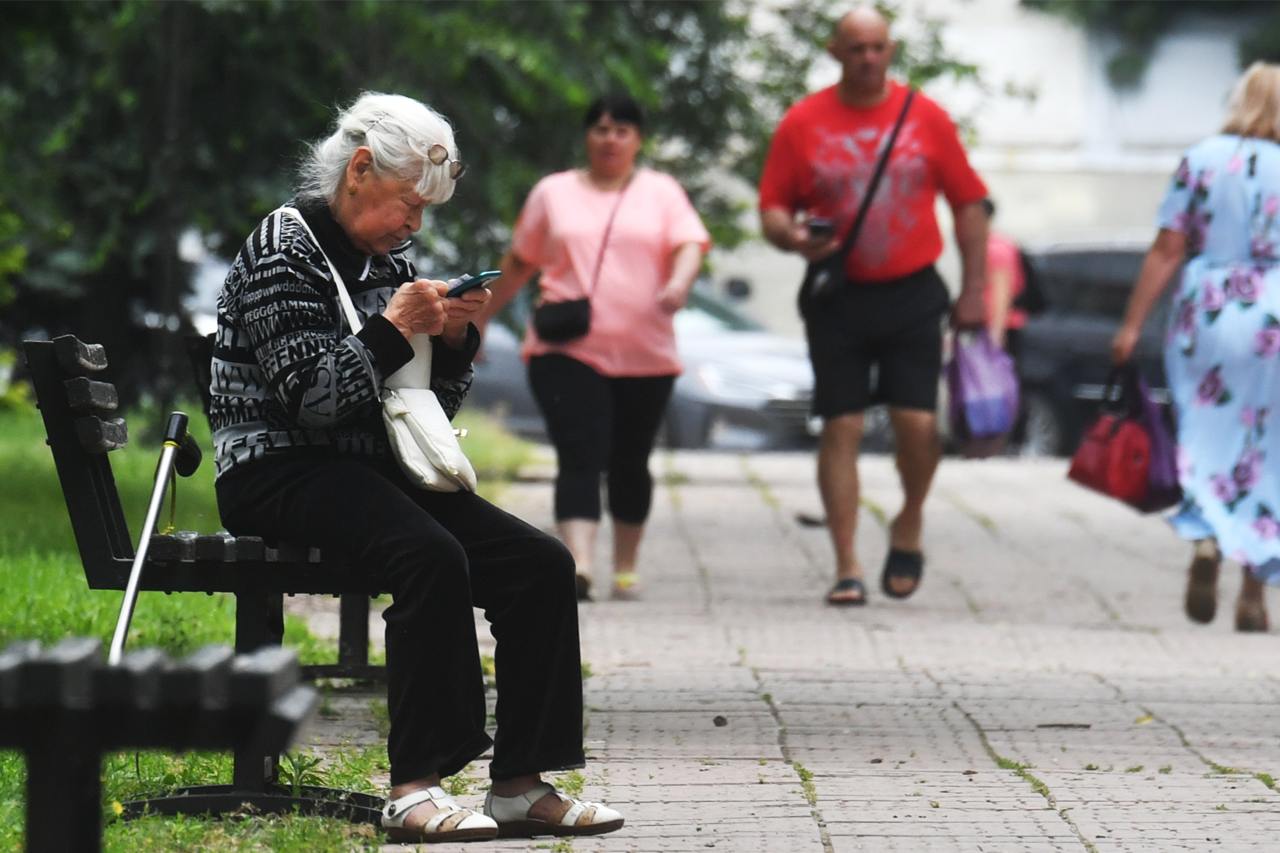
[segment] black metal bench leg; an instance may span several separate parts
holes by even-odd
[[[32,853],[95,853],[101,849],[101,757],[99,747],[77,730],[82,724],[56,724],[47,737],[26,749],[26,849]]]
[[[369,662],[369,629],[368,625],[370,600],[367,595],[347,594],[340,597],[340,623],[338,664],[364,666]]]
[[[276,593],[236,593],[235,636],[235,650],[237,654],[247,654],[267,645],[281,645],[283,640],[283,595]]]
[[[237,593],[236,598],[235,650],[237,654],[248,654],[266,645],[280,645],[283,638],[283,595],[276,593]],[[278,757],[250,746],[234,752],[233,788],[242,791],[261,793],[278,778]]]

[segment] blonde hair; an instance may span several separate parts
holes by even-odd
[[[432,166],[426,154],[433,144],[444,145],[450,159],[457,160],[458,152],[451,127],[445,118],[423,103],[401,95],[366,92],[338,115],[335,128],[331,135],[311,145],[301,165],[301,184],[297,197],[331,201],[337,196],[349,159],[360,146],[367,147],[372,153],[374,172],[416,182],[416,193],[431,204],[441,204],[452,196],[455,184],[448,168]]]
[[[1238,135],[1280,141],[1280,65],[1255,61],[1240,77],[1229,100],[1227,119],[1222,132]]]

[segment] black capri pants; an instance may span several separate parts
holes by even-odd
[[[652,501],[653,481],[647,464],[675,381],[675,375],[636,377],[606,377],[578,360],[563,355],[551,354],[530,358],[528,377],[557,454],[558,468],[555,485],[554,511],[556,520],[601,518],[600,488],[602,475],[607,474],[608,507],[612,518],[623,523],[641,524],[647,519]]]
[[[494,745],[490,776],[499,780],[546,771],[583,766],[581,668],[573,558],[558,540],[469,492],[428,492],[410,484],[392,461],[299,454],[292,459],[256,461],[217,480],[218,505],[225,527],[234,534],[315,546],[350,557],[356,570],[379,576],[392,592],[393,604],[384,611],[388,685],[390,782],[393,786],[435,774],[451,776]],[[472,607],[482,608],[496,642],[496,742],[487,735],[485,690]]]

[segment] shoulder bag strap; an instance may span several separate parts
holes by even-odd
[[[838,252],[841,257],[847,257],[857,240],[874,197],[883,176],[890,155],[916,93],[914,89],[909,88],[902,107],[875,168],[866,193],[863,198],[852,226]]]
[[[635,175],[634,171],[628,178],[615,202],[606,225],[601,245],[593,273],[590,290],[586,293],[588,300],[592,297],[597,286],[600,272],[614,221],[624,196]]]
[[[324,258],[332,276],[335,284],[341,306],[353,335],[361,330],[362,326],[343,280],[336,267],[324,251],[322,245],[308,224],[300,211],[295,208],[287,206],[281,206],[275,212],[291,217],[301,224]]]

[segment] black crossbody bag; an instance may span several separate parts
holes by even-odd
[[[801,304],[810,299],[822,298],[836,292],[847,285],[846,261],[856,242],[887,165],[890,156],[915,95],[915,89],[909,89],[902,107],[874,171],[866,193],[860,205],[852,226],[838,250],[830,256],[810,263],[806,269],[801,288]]]
[[[633,177],[634,172],[622,189],[614,205],[605,228],[592,279],[591,288],[586,297],[570,300],[554,302],[540,300],[533,313],[533,326],[539,338],[547,342],[562,343],[582,337],[589,331],[591,320],[591,298],[597,286],[602,265],[615,217]]]

